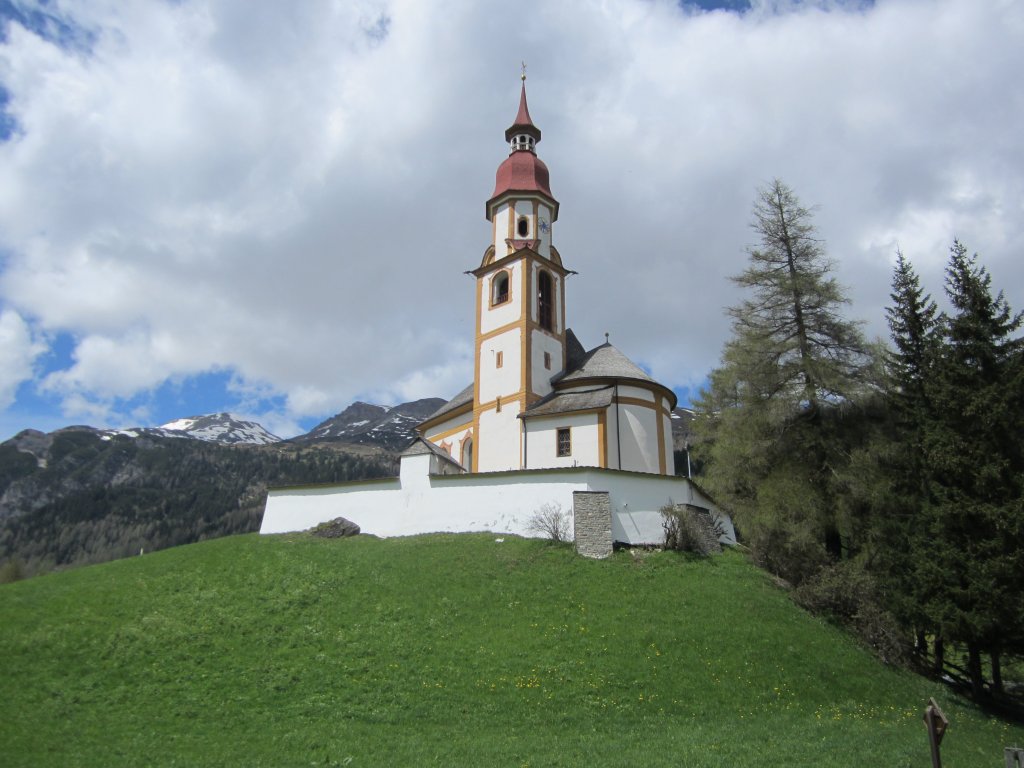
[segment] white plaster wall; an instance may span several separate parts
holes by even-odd
[[[661,475],[637,475],[630,473],[610,473],[616,476],[608,483],[613,514],[612,533],[614,541],[633,544],[664,543],[663,519],[659,510],[669,503],[685,503],[707,508],[720,517],[727,534],[719,539],[725,544],[736,544],[735,531],[731,519],[719,510],[712,500],[697,487],[686,479]]]
[[[532,469],[581,466],[600,466],[600,448],[598,433],[597,414],[563,414],[542,419],[532,418],[527,420],[527,457],[528,467]],[[557,457],[557,430],[561,427],[571,427],[572,455],[565,457]]]
[[[422,455],[403,456],[400,461],[400,482],[402,487],[408,489],[419,487],[429,487],[429,477],[432,471],[436,471],[436,462],[431,460],[435,458],[430,454],[420,454]]]
[[[543,396],[553,391],[549,379],[561,371],[563,351],[561,342],[553,336],[534,328],[531,332],[531,341],[532,359],[530,388],[535,393]],[[544,368],[544,352],[551,354],[551,369]]]
[[[606,458],[606,466],[611,469],[623,469],[620,465],[619,436],[622,430],[618,426],[618,411],[613,403],[607,410],[606,425],[606,436],[608,447],[608,454]]]
[[[656,398],[653,392],[647,389],[630,385],[620,384],[618,388],[618,393],[620,398],[631,398],[643,400],[649,402],[654,403]]]
[[[494,242],[495,252],[495,260],[501,259],[508,254],[508,248],[505,241],[508,236],[510,211],[508,203],[504,203],[499,206],[492,219],[493,223]]]
[[[552,230],[553,224],[551,210],[548,206],[541,204],[538,207],[538,217],[536,235],[539,239],[538,252],[547,259],[551,258],[550,250]],[[539,218],[547,221],[549,226],[547,232],[543,232],[541,228]]]
[[[288,489],[273,489],[269,492],[261,532],[265,534],[306,530],[320,523],[341,516],[360,525],[362,533],[388,537],[435,532],[492,531],[528,536],[535,535],[527,529],[530,516],[546,503],[558,505],[566,512],[572,512],[572,491],[587,489],[586,477],[569,477],[538,481],[526,475],[518,477],[456,475],[429,477],[429,485],[405,488],[396,481],[384,481],[365,488],[348,490],[343,486],[335,486]]]
[[[479,418],[479,432],[475,445],[479,472],[517,470],[521,468],[520,453],[520,442],[521,420],[517,418],[520,406],[517,401],[503,405],[501,412],[490,409],[481,412]]]
[[[483,341],[480,348],[480,369],[479,396],[481,403],[490,402],[500,395],[504,396],[518,392],[520,388],[522,359],[521,345],[522,331],[519,327],[514,327],[503,333]],[[499,350],[503,355],[503,364],[501,368],[496,368],[496,355]]]
[[[510,297],[508,301],[496,306],[491,307],[492,278],[498,274],[499,270],[489,276],[481,282],[484,293],[481,303],[482,308],[480,322],[481,333],[486,333],[516,321],[521,317],[523,302],[521,279],[524,267],[522,262],[517,260],[504,268],[510,273],[509,282]]]
[[[675,464],[671,417],[663,414],[659,416],[662,420],[664,448],[666,460],[666,473],[670,475],[675,475]],[[666,412],[669,412],[669,403],[667,398],[660,398],[662,405]]]
[[[690,503],[716,511],[713,502],[685,478],[646,475],[597,469],[429,476],[426,483],[400,483],[397,479],[325,486],[271,489],[268,495],[260,534],[301,531],[340,516],[359,524],[363,533],[381,536],[410,535],[433,532],[490,531],[536,536],[527,527],[530,516],[544,504],[557,504],[565,511],[572,511],[572,491],[608,491],[611,497],[613,538],[623,543],[657,545],[664,541],[660,508],[669,503]],[[726,543],[735,543],[735,532],[728,517],[721,516],[728,534],[722,540]]]
[[[622,469],[656,473],[660,471],[658,454],[657,415],[654,410],[643,406],[621,404],[617,407],[621,418],[619,437],[621,442]],[[616,410],[614,404],[610,410]]]
[[[425,432],[425,437],[432,442],[439,444],[441,439],[439,436],[452,430],[467,430],[471,427],[472,413],[468,412],[444,421],[433,427]],[[447,437],[446,440],[451,441],[453,437]]]

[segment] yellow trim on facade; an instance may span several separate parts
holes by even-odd
[[[508,211],[508,222],[506,242],[506,255],[510,254],[514,248],[508,242],[514,239],[514,222],[516,214],[515,207],[515,200],[513,199],[508,202],[506,207]]]
[[[529,317],[532,311],[533,299],[532,295],[531,266],[525,254],[521,261],[522,267],[522,305],[523,309],[518,320],[520,327],[520,358],[521,362],[519,391],[523,393],[530,391],[531,374],[530,357],[530,344],[527,338]]]
[[[609,447],[607,441],[607,408],[603,408],[598,411],[597,432],[598,430],[598,445],[599,467],[605,468],[608,464],[608,457]]]
[[[472,421],[470,420],[462,423],[456,427],[451,428],[432,436],[426,437],[426,439],[436,444],[438,440],[442,440],[465,431],[468,429],[472,430]]]
[[[666,464],[665,441],[664,429],[665,415],[663,403],[663,398],[658,397],[658,413],[656,413],[656,426],[658,445],[659,467],[659,474],[665,475],[667,468]]]
[[[631,405],[645,407],[649,409],[658,411],[660,415],[671,416],[670,411],[663,405],[663,398],[659,398],[658,401],[649,401],[638,398],[621,396],[617,399],[620,405]]]
[[[459,445],[459,457],[455,460],[462,464],[463,464],[465,445],[468,440],[471,444],[473,470],[470,471],[476,471],[477,459],[477,446],[474,437],[475,433],[471,431],[460,440]]]
[[[481,327],[483,308],[483,292],[487,287],[482,275],[477,279],[474,359],[473,402],[472,422],[471,429],[473,434],[479,434],[479,417],[476,406],[479,401],[480,393],[481,356],[482,348]],[[475,444],[472,454],[472,466],[467,469],[472,472],[476,471],[479,452],[479,445]],[[461,464],[461,447],[459,460]]]

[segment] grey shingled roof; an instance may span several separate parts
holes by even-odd
[[[597,378],[630,379],[658,383],[612,345],[607,343],[589,351],[575,367],[567,366],[567,371],[562,375],[553,379],[553,383],[564,384],[579,380]]]
[[[436,445],[422,437],[416,437],[413,441],[401,454],[403,456],[409,456],[431,454],[435,455],[461,468],[463,466],[446,452]]]
[[[474,392],[474,384],[470,383],[466,388],[461,391],[421,423],[425,423],[433,420],[468,403],[472,403]]]
[[[585,349],[572,330],[573,329],[566,329],[565,339],[566,343],[566,371],[571,371],[581,364],[587,353]]]
[[[520,417],[525,418],[583,411],[601,408],[607,408],[613,401],[614,390],[612,386],[607,386],[596,389],[572,392],[552,392],[528,408]]]

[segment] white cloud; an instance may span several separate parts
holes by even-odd
[[[10,309],[3,309],[0,313],[0,409],[6,408],[14,402],[18,386],[32,378],[34,362],[45,349],[45,345],[36,339],[30,327],[18,313]]]
[[[568,320],[586,345],[598,344],[607,330],[617,346],[671,386],[693,386],[714,366],[729,327],[721,309],[739,298],[726,277],[742,269],[754,188],[778,175],[819,210],[817,222],[854,302],[849,312],[882,334],[892,255],[898,242],[937,294],[948,245],[955,235],[979,253],[1015,309],[1024,304],[1019,254],[1024,244],[1024,164],[1017,137],[1024,113],[1015,78],[1024,66],[1024,7],[1010,2],[883,0],[877,3],[760,3],[748,14],[691,12],[667,0],[537,3],[515,17],[484,4],[445,4],[406,0],[334,4],[252,4],[238,1],[105,3],[62,2],[63,18],[88,31],[87,44],[67,51],[12,23],[0,48],[0,80],[20,130],[0,151],[0,299],[44,333],[68,332],[78,341],[71,364],[46,376],[45,388],[64,397],[66,412],[103,420],[126,418],[113,404],[198,372],[233,371],[239,405],[289,428],[301,419],[334,413],[356,397],[405,398],[453,394],[472,376],[473,282],[461,272],[477,266],[489,236],[483,211],[518,99],[518,61],[528,60],[531,114],[545,134],[539,149],[562,207],[554,238],[570,269]],[[264,413],[268,395],[284,402],[280,412]]]

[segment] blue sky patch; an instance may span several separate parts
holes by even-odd
[[[40,0],[37,7],[31,8],[20,7],[9,0],[0,0],[0,39],[6,39],[6,30],[9,22],[13,21],[42,38],[57,45],[63,49],[86,53],[91,51],[96,39],[96,32],[74,24],[65,16],[60,13],[55,3],[50,0]]]
[[[10,94],[4,86],[0,83],[0,142],[7,141],[10,137],[17,129],[18,125],[16,120],[8,111],[8,107],[10,99]]]

